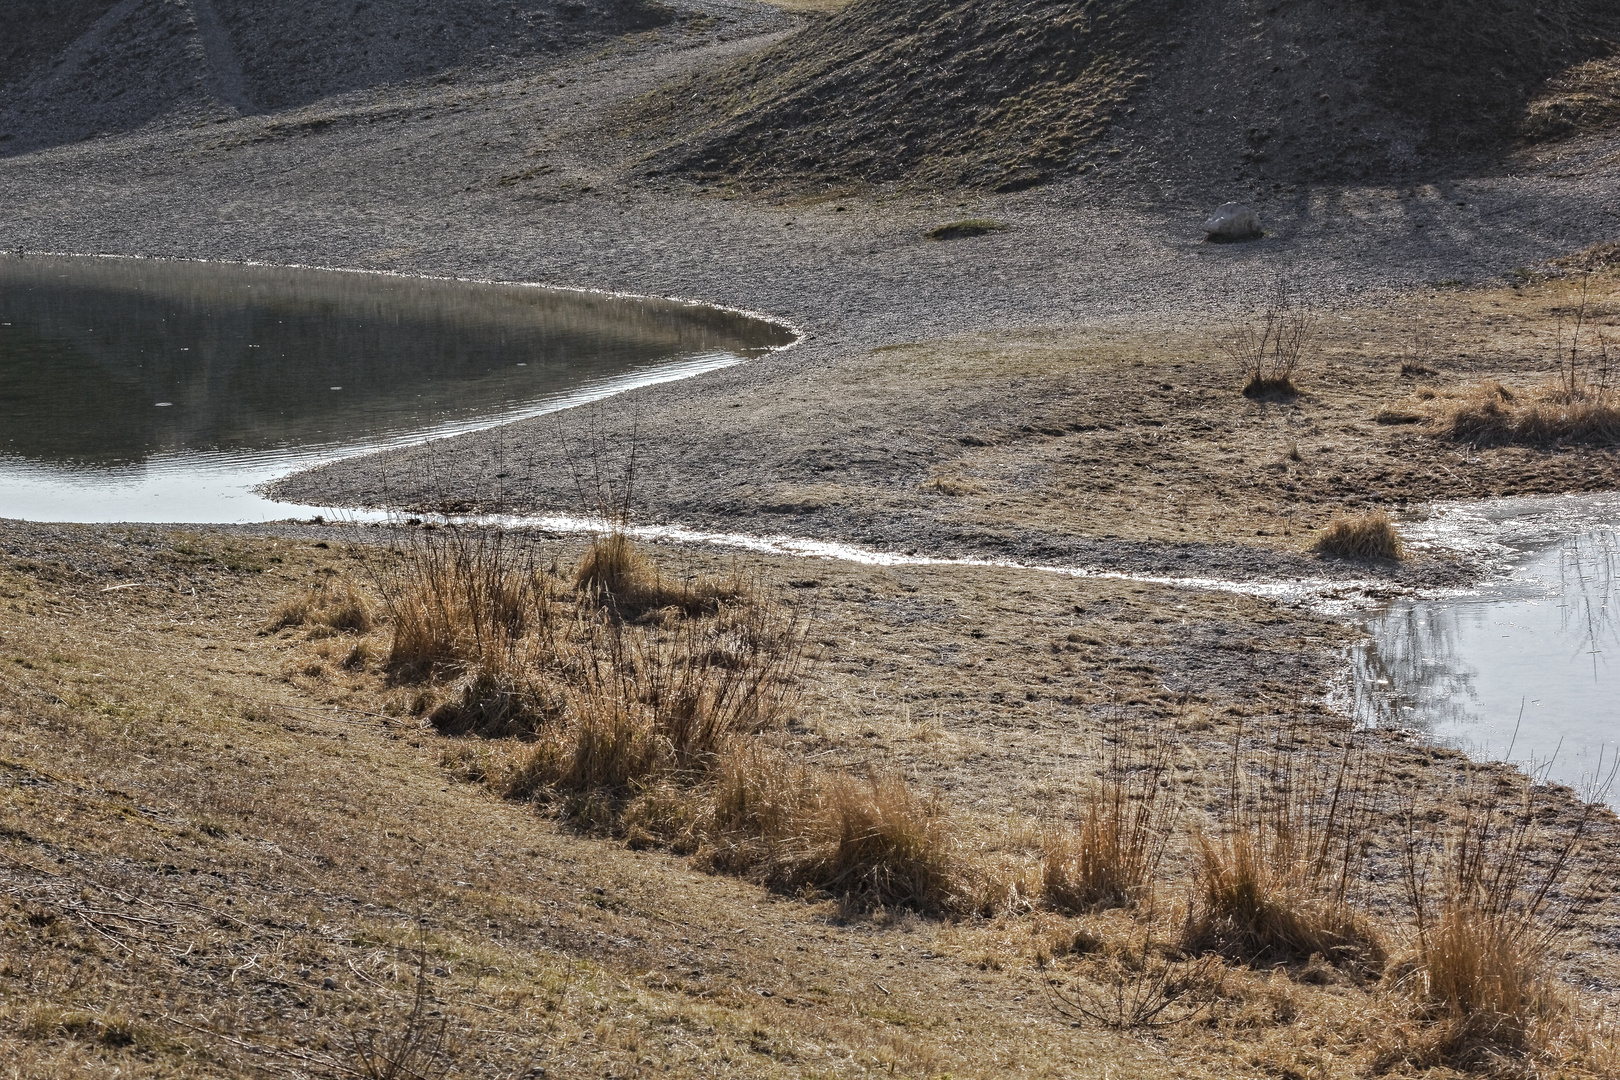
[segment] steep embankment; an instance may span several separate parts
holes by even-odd
[[[1475,167],[1528,134],[1561,136],[1608,115],[1591,103],[1592,71],[1605,87],[1602,59],[1620,42],[1620,10],[1604,0],[957,0],[857,0],[852,6],[726,71],[694,77],[642,101],[637,119],[664,142],[645,168],[753,189],[895,182],[1021,188],[1062,173],[1099,168],[1166,180],[1242,177],[1258,182],[1353,181]],[[1571,71],[1586,71],[1574,109],[1554,106],[1555,122],[1526,123],[1540,96],[1554,94]]]
[[[345,91],[422,77],[454,67],[496,64],[506,58],[577,49],[610,35],[666,23],[671,13],[654,0],[515,0],[497,5],[486,0],[362,0],[350,4],[311,0],[21,0],[16,12],[8,8],[0,71],[0,153],[13,154],[79,139],[98,132],[132,129],[162,117],[216,119],[299,106]]]

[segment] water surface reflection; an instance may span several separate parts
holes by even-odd
[[[94,258],[0,257],[0,515],[74,520],[223,521],[287,514],[247,491],[253,484],[336,455],[503,422],[638,385],[725,366],[792,342],[792,333],[774,323],[700,305],[528,287],[286,268]]]
[[[1475,756],[1499,759],[1511,751],[1512,760],[1547,769],[1549,778],[1578,787],[1594,776],[1604,755],[1613,756],[1620,731],[1620,599],[1616,585],[1620,548],[1615,526],[1587,527],[1564,539],[1527,548],[1509,558],[1512,574],[1472,594],[1399,600],[1368,623],[1372,641],[1354,653],[1356,713],[1370,722],[1422,730]]]

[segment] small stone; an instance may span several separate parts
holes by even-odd
[[[336,979],[330,976],[326,976],[322,982],[322,988],[328,990],[334,990],[338,988],[338,983]]]
[[[1258,213],[1241,203],[1228,203],[1219,207],[1202,225],[1207,237],[1210,241],[1225,242],[1253,239],[1263,235]]]

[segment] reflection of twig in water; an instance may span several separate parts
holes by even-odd
[[[1559,588],[1565,600],[1561,629],[1564,634],[1579,637],[1576,656],[1583,651],[1591,655],[1594,681],[1601,679],[1599,660],[1607,644],[1620,645],[1620,624],[1616,620],[1612,601],[1615,597],[1616,569],[1616,532],[1611,529],[1577,535],[1561,548],[1559,563]],[[1579,611],[1571,612],[1574,602],[1578,602]]]
[[[1354,654],[1355,718],[1373,726],[1418,726],[1431,730],[1464,722],[1473,715],[1469,704],[1478,700],[1474,682],[1477,672],[1462,662],[1458,647],[1460,611],[1404,603],[1393,606],[1369,628],[1374,641]],[[1412,716],[1403,718],[1403,706]]]

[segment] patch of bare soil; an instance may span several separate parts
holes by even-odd
[[[1227,1076],[1258,1067],[1280,1074],[1360,1075],[1410,1018],[1399,994],[1317,962],[1258,971],[1228,962],[1191,1020],[1142,1037],[1063,1015],[1047,992],[1051,979],[1084,1001],[1142,985],[1132,966],[1162,967],[1140,937],[1177,931],[1145,909],[1066,917],[1010,895],[1000,914],[938,923],[901,912],[850,912],[821,897],[783,898],[668,855],[581,836],[448,772],[456,745],[412,718],[408,693],[378,669],[389,629],[270,628],[272,609],[325,581],[367,589],[364,561],[377,553],[316,531],[272,540],[139,529],[6,524],[0,532],[0,996],[0,1046],[16,1075],[291,1076],[359,1073],[380,1046],[427,1075],[792,1075],[1045,1076]],[[1333,670],[1346,631],[1329,621],[1248,599],[1008,571],[892,570],[751,558],[740,569],[816,618],[800,718],[786,734],[808,761],[856,775],[878,763],[942,798],[955,838],[982,857],[1027,867],[1040,857],[1041,821],[1061,820],[1093,782],[1099,734],[1162,721],[1177,733],[1171,783],[1182,824],[1161,874],[1167,899],[1190,874],[1189,829],[1222,819],[1231,745],[1264,756],[1281,731],[1345,732],[1308,702]],[[1388,790],[1438,792],[1429,820],[1444,820],[1464,763],[1458,756],[1378,735]],[[1602,1009],[1614,977],[1612,910],[1598,909],[1560,947],[1560,969]],[[1402,924],[1393,846],[1380,841],[1362,903],[1392,934]],[[734,568],[709,552],[657,551],[668,573],[694,576]],[[1549,843],[1578,808],[1565,791],[1542,794]],[[1607,818],[1581,857],[1602,862],[1617,839]],[[1565,1062],[1571,1076],[1603,1069],[1590,1047]],[[1514,799],[1523,779],[1493,772],[1501,797]],[[578,549],[537,541],[566,564]]]

